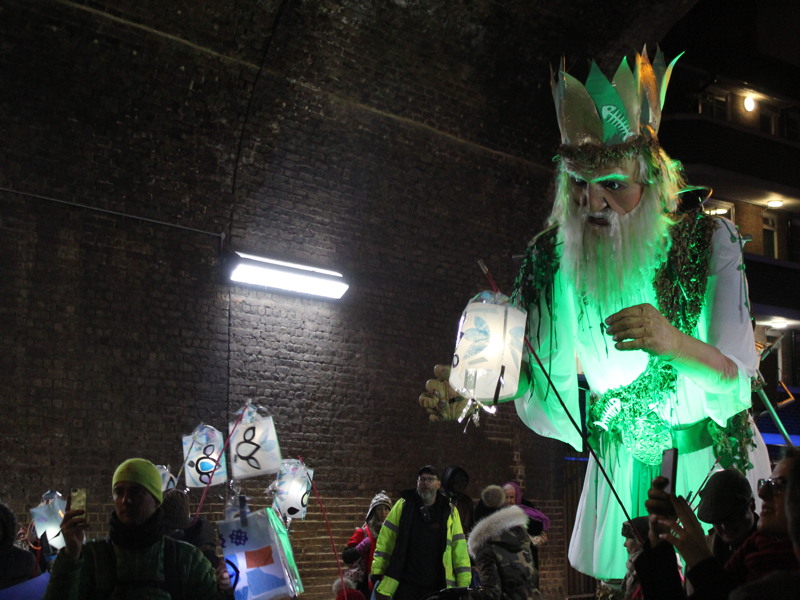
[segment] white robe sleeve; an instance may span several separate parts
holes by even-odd
[[[577,369],[575,348],[576,322],[573,305],[559,270],[554,277],[552,314],[545,301],[529,307],[527,334],[537,355],[574,420],[573,424],[549,382],[546,375],[533,356],[528,356],[532,378],[530,390],[515,401],[517,413],[523,422],[536,433],[568,443],[577,450],[582,450],[582,437],[577,427],[581,426],[577,377]]]
[[[684,388],[683,398],[704,398],[700,411],[693,415],[684,415],[679,421],[689,422],[708,415],[720,425],[724,425],[729,417],[750,407],[751,401],[751,377],[756,373],[758,362],[749,310],[748,292],[743,270],[739,237],[734,225],[729,220],[719,219],[713,235],[705,304],[698,322],[698,338],[716,348],[736,365],[738,370],[737,377],[729,379],[711,377],[705,378],[682,378],[678,386]],[[689,407],[685,406],[678,409],[680,413],[688,409],[693,412]]]

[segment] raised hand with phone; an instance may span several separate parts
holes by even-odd
[[[75,559],[80,558],[82,548],[85,538],[85,532],[88,526],[88,521],[86,517],[86,490],[74,488],[68,496],[65,513],[61,525],[61,533],[64,538],[65,546],[64,551],[71,557]]]
[[[119,465],[114,472],[111,482],[114,510],[110,518],[107,538],[84,541],[87,526],[85,490],[73,489],[68,499],[62,526],[65,544],[53,563],[44,600],[85,597],[98,598],[157,598],[168,597],[198,600],[220,600],[233,597],[230,582],[224,574],[217,572],[198,548],[165,536],[163,529],[163,495],[161,474],[151,461],[141,458],[130,458]]]

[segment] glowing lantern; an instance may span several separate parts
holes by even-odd
[[[459,327],[449,382],[456,392],[465,397],[485,402],[512,398],[517,393],[526,321],[526,312],[509,304],[508,297],[496,292],[482,292],[470,300],[462,314]]]
[[[231,435],[230,445],[232,476],[236,479],[241,479],[280,472],[282,462],[282,457],[272,416],[265,415],[266,410],[248,403],[237,414],[237,419],[229,424],[229,431]]]
[[[288,459],[283,461],[281,470],[274,484],[275,488],[273,504],[276,511],[288,522],[293,518],[303,519],[306,515],[311,491],[311,479],[313,475],[313,470],[307,469],[301,461],[296,459]]]
[[[49,545],[54,549],[59,549],[65,547],[65,542],[60,529],[66,508],[67,501],[58,491],[48,491],[42,496],[42,500],[40,504],[30,510],[36,534],[40,539],[46,534]]]
[[[190,488],[198,488],[226,483],[227,478],[227,467],[223,454],[224,440],[221,432],[209,425],[201,424],[195,428],[192,434],[182,437],[186,486]]]
[[[268,600],[284,598],[295,598],[304,590],[296,564],[286,528],[273,509],[262,509],[248,514],[245,519],[236,518],[217,522],[221,545],[227,563],[236,568],[231,575],[231,581],[238,579],[235,591],[235,600]]]
[[[161,486],[162,492],[165,491],[176,488],[177,484],[177,480],[175,476],[171,474],[170,470],[169,465],[155,465],[160,474],[162,483]]]

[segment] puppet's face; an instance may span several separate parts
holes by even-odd
[[[572,201],[581,208],[589,225],[600,228],[609,227],[611,223],[612,213],[621,216],[629,213],[635,209],[641,201],[644,186],[637,181],[638,173],[636,162],[629,157],[616,164],[611,164],[592,169],[569,168],[569,191]]]

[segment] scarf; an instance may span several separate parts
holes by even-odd
[[[128,525],[121,522],[115,512],[112,512],[109,522],[109,536],[111,541],[121,547],[126,548],[139,549],[147,547],[159,541],[164,536],[163,523],[163,510],[159,507],[149,519],[140,525]]]

